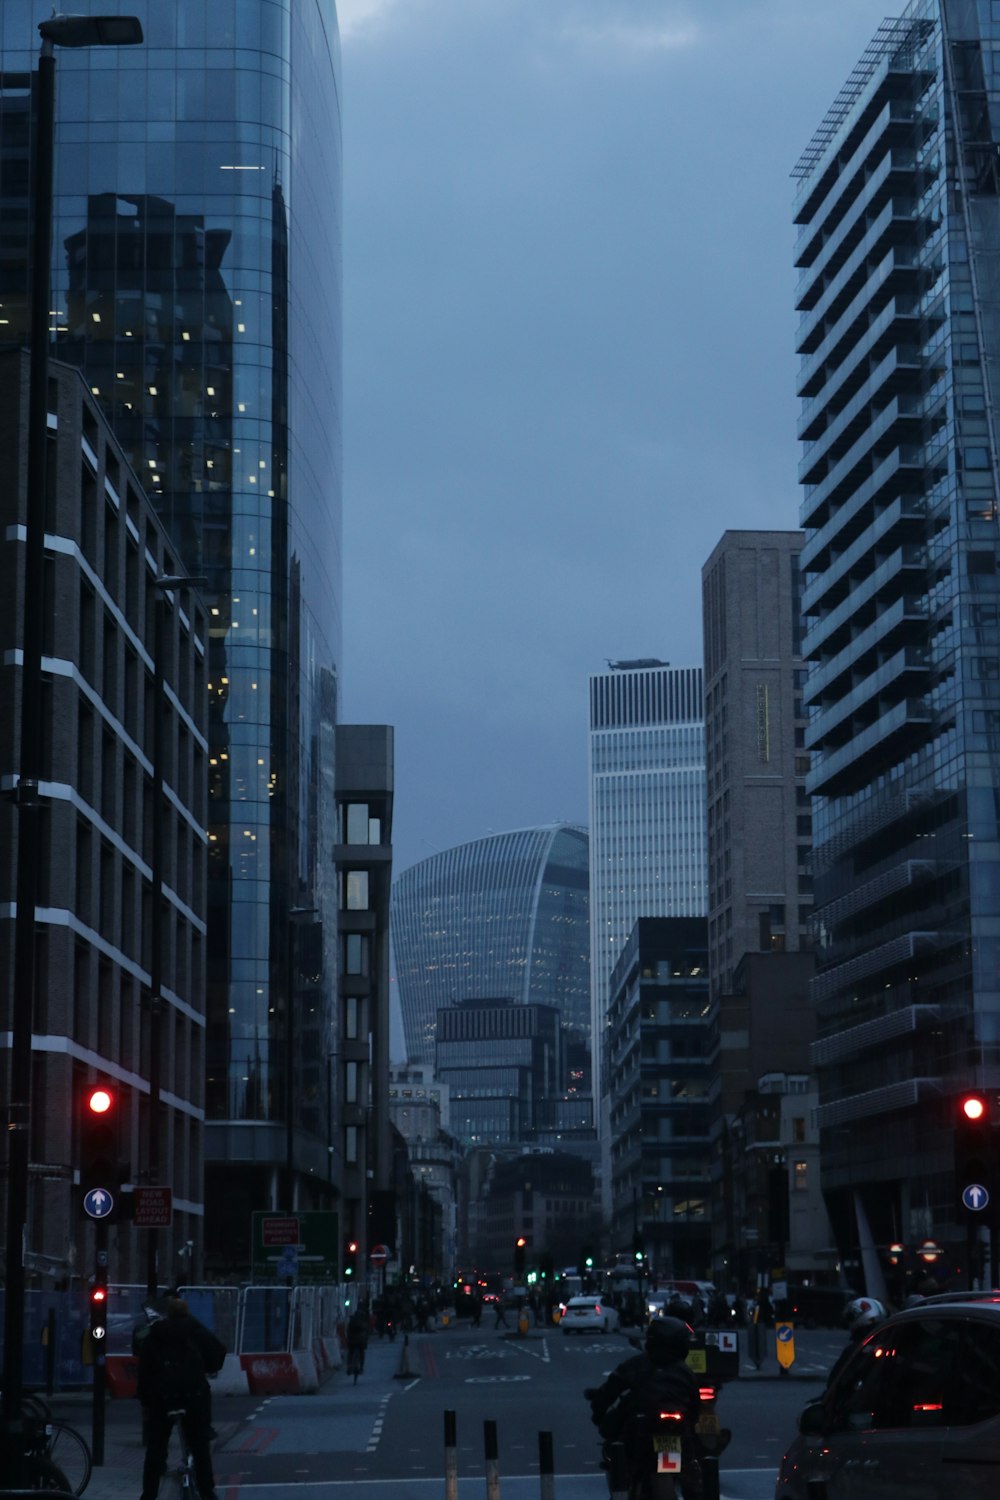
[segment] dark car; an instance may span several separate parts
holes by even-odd
[[[806,1407],[800,1418],[799,1432],[783,1458],[775,1492],[776,1500],[805,1500],[817,1493],[831,1500],[993,1500],[1000,1494],[1000,1295],[995,1297],[922,1303],[893,1316],[876,1329],[843,1366],[822,1398]]]

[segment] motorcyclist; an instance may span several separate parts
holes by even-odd
[[[654,1464],[650,1403],[661,1409],[666,1401],[670,1410],[681,1413],[684,1434],[681,1485],[685,1499],[701,1495],[701,1472],[690,1441],[699,1415],[699,1388],[697,1378],[685,1360],[691,1346],[691,1330],[685,1321],[669,1316],[653,1318],[646,1329],[644,1350],[620,1364],[599,1387],[584,1392],[591,1405],[591,1416],[601,1435],[606,1457],[609,1444],[619,1441],[625,1445],[630,1491],[637,1490]]]
[[[844,1318],[848,1328],[849,1340],[832,1367],[827,1382],[827,1391],[832,1388],[841,1370],[857,1348],[889,1315],[883,1303],[876,1299],[865,1296],[851,1300],[845,1309]]]

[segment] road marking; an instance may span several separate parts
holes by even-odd
[[[476,1377],[467,1377],[464,1383],[486,1384],[489,1383],[510,1383],[529,1382],[533,1378],[528,1375],[500,1375],[496,1376]]]
[[[394,1393],[390,1391],[380,1399],[380,1408],[377,1414],[367,1446],[366,1452],[370,1454],[376,1451],[381,1437],[388,1403]]]

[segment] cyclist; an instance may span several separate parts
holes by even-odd
[[[226,1350],[217,1337],[189,1313],[185,1300],[174,1296],[167,1301],[166,1316],[151,1325],[139,1348],[137,1393],[143,1409],[146,1450],[141,1500],[156,1500],[168,1450],[170,1434],[177,1412],[182,1412],[183,1429],[192,1457],[201,1500],[217,1500],[210,1448],[210,1391],[206,1376],[221,1370]]]
[[[348,1373],[353,1373],[357,1377],[363,1370],[369,1334],[369,1317],[367,1304],[362,1303],[352,1313],[348,1321],[347,1329]]]

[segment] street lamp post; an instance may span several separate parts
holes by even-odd
[[[295,1038],[294,1007],[298,953],[296,930],[301,921],[317,915],[317,908],[294,906],[288,910],[288,963],[286,983],[285,1054],[285,1190],[288,1214],[294,1212],[295,1188],[294,1143],[294,1052]]]
[[[39,787],[42,770],[42,649],[44,630],[44,560],[47,452],[48,362],[55,99],[55,46],[135,45],[144,39],[137,17],[54,16],[38,24],[41,41],[36,88],[36,130],[33,175],[32,257],[26,506],[21,663],[21,710],[19,766],[15,800],[18,813],[18,845],[9,1087],[7,1115],[8,1163],[6,1242],[6,1285],[4,1327],[2,1456],[5,1478],[19,1482],[23,1466],[23,1424],[20,1411],[23,1379],[24,1237],[27,1223],[31,1110],[31,1074],[35,987],[36,904],[38,883]]]
[[[152,756],[153,778],[151,875],[153,916],[150,937],[150,973],[149,1104],[146,1180],[151,1186],[159,1181],[161,1166],[161,1133],[160,1129],[163,951],[164,824],[163,791],[165,713],[164,708],[165,592],[202,585],[207,581],[202,577],[168,574],[159,576],[151,584],[155,591],[154,612],[154,665],[153,697],[154,713]],[[152,1226],[147,1231],[146,1257],[147,1297],[154,1300],[158,1293],[158,1230]]]

